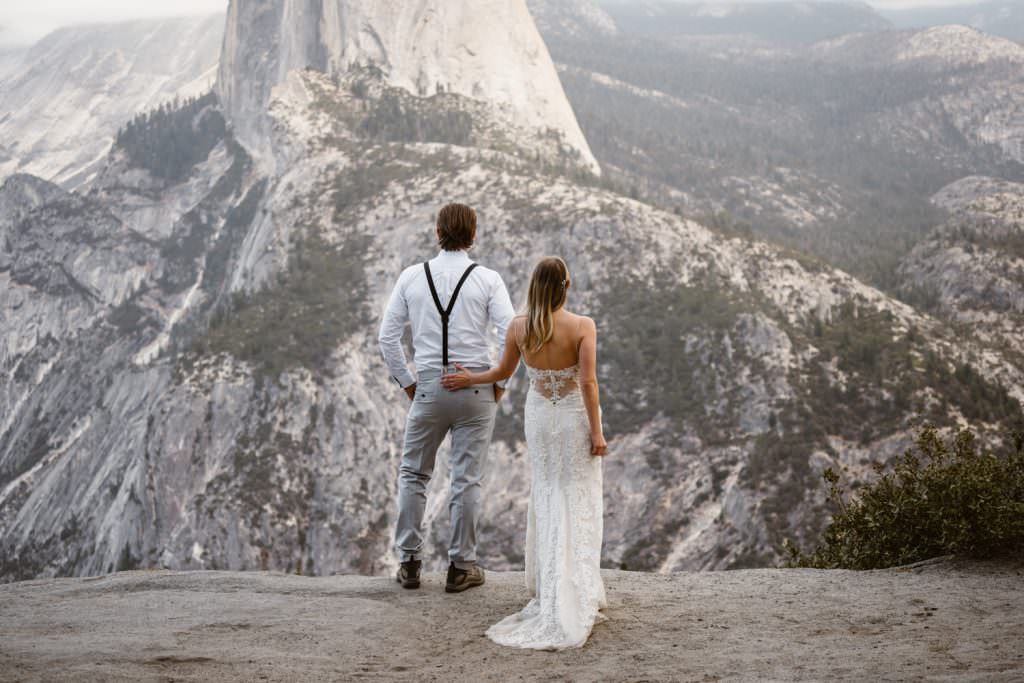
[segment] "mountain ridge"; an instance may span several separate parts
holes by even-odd
[[[71,188],[83,186],[98,169],[109,150],[117,129],[138,113],[170,102],[176,97],[184,98],[201,94],[212,85],[223,23],[219,14],[198,17],[88,25],[58,29],[29,48],[20,58],[20,70],[8,68],[6,78],[0,78],[0,100],[19,104],[0,121],[0,178],[15,172],[32,173]]]
[[[992,34],[1018,41],[1024,40],[1024,12],[1018,3],[1005,0],[990,0],[986,2],[971,3],[943,7],[939,6],[902,9],[881,9],[880,13],[900,28],[918,28],[938,25],[959,24],[968,25]]]
[[[891,24],[866,2],[826,2],[816,3],[779,1],[761,2],[676,2],[669,0],[646,0],[642,2],[631,2],[620,0],[607,0],[601,4],[622,32],[680,41],[698,36],[744,36],[780,44],[799,45],[857,31],[877,31],[890,28]]]

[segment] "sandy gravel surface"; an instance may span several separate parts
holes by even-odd
[[[513,651],[496,646],[482,635],[488,625],[519,608],[526,599],[521,574],[489,574],[487,586],[456,596],[444,594],[441,576],[429,576],[420,591],[405,591],[388,579],[343,576],[310,578],[268,573],[132,572],[97,578],[32,581],[0,586],[0,681],[19,681],[941,681],[1024,681],[1024,563],[971,564],[945,560],[902,569],[860,573],[801,570],[760,570],[662,575],[608,572],[609,622],[598,626],[586,648],[565,653]]]

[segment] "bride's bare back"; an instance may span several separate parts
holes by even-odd
[[[536,352],[523,348],[525,335],[526,317],[521,316],[514,319],[507,332],[504,354],[498,366],[487,371],[475,373],[460,367],[459,372],[442,377],[442,385],[449,390],[460,390],[476,384],[487,384],[511,378],[522,359],[537,373],[550,377],[552,381],[545,382],[543,394],[548,398],[560,398],[567,389],[580,390],[590,428],[594,455],[606,455],[607,447],[601,424],[597,370],[597,331],[594,321],[588,317],[576,315],[562,309],[552,312],[553,337]],[[557,374],[571,368],[574,379],[571,387]]]
[[[539,351],[533,352],[524,346],[526,323],[526,316],[520,316],[514,319],[513,324],[516,341],[526,364],[536,369],[545,370],[558,370],[574,366],[580,362],[580,349],[583,338],[584,322],[588,319],[561,309],[552,314],[553,334],[551,340],[544,344]]]

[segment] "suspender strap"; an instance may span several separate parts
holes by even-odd
[[[478,264],[471,264],[462,276],[453,292],[447,308],[442,307],[432,276],[429,263],[425,262],[424,267],[430,291],[437,309],[442,319],[442,344],[443,364],[446,368],[449,364],[449,350],[448,333],[450,317],[462,287]]]

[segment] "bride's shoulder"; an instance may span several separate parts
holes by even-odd
[[[526,315],[516,315],[511,321],[508,327],[509,332],[514,335],[517,339],[522,336],[526,329],[527,317]]]
[[[571,316],[571,320],[576,324],[576,328],[581,334],[587,331],[596,329],[596,322],[590,317],[573,313],[566,311]]]
[[[592,318],[584,315],[574,313],[568,310],[563,311],[573,320],[577,322],[594,322]]]

